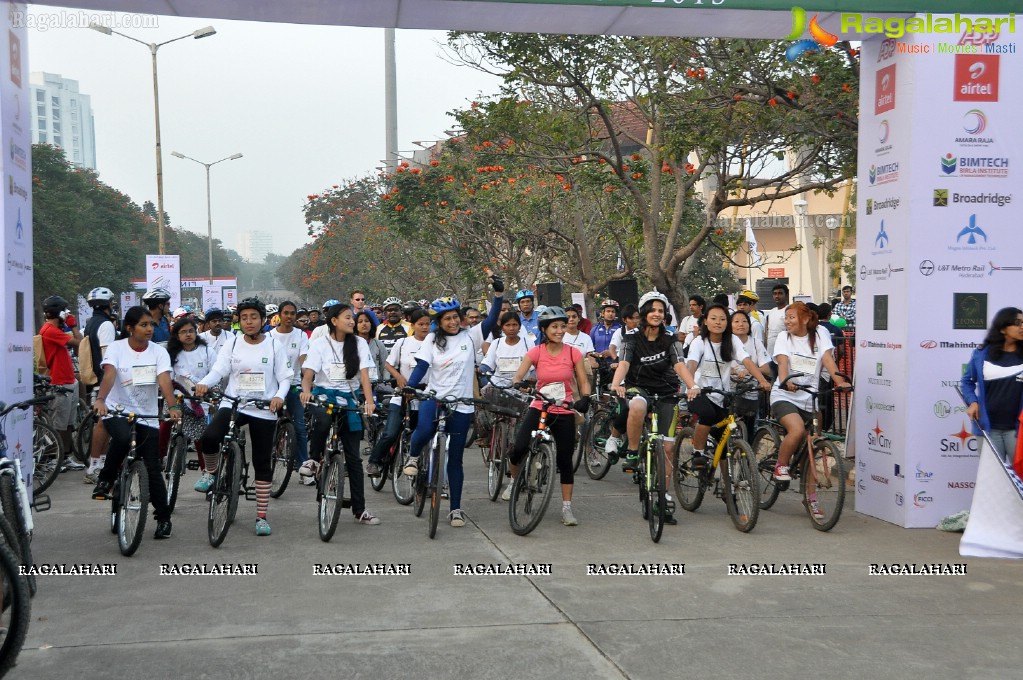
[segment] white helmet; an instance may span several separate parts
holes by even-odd
[[[276,314],[279,312],[279,307],[275,304],[270,303],[266,305],[266,312],[268,316]]]
[[[664,305],[666,312],[669,307],[669,302],[666,296],[655,289],[644,294],[639,301],[639,305],[640,310],[650,302],[657,300],[661,301]]]
[[[395,306],[402,307],[402,301],[398,297],[392,296],[387,298],[383,302],[382,307],[385,309],[391,306]]]
[[[115,297],[113,292],[109,288],[103,287],[99,287],[92,289],[88,294],[87,301],[92,308],[100,307],[105,307],[109,306]]]

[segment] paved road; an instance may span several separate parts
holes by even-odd
[[[833,532],[813,531],[795,494],[786,494],[748,536],[733,530],[721,500],[709,498],[695,515],[680,510],[678,527],[667,527],[660,545],[650,542],[630,478],[615,470],[603,481],[578,480],[574,504],[580,527],[562,527],[556,503],[535,533],[519,538],[508,529],[507,504],[489,502],[478,449],[467,452],[466,528],[440,527],[436,540],[426,538],[426,523],[385,493],[366,492],[384,523],[375,527],[355,525],[346,513],[332,543],[318,540],[313,488],[294,485],[271,506],[272,537],[253,535],[254,504],[242,501],[237,522],[220,550],[208,547],[202,496],[188,490],[179,501],[172,540],[153,541],[151,524],[136,556],[122,558],[107,527],[109,505],[90,500],[80,473],[63,474],[52,489],[53,510],[39,515],[34,551],[37,563],[114,563],[116,576],[41,576],[28,639],[12,678],[116,677],[177,678],[291,677],[319,671],[347,678],[774,678],[825,677],[1020,678],[1018,631],[1023,584],[1018,563],[970,559],[965,576],[869,576],[869,563],[959,563],[958,536],[930,530],[906,530],[848,511]],[[729,563],[826,563],[826,574],[817,576],[729,576]],[[593,576],[586,573],[588,564],[685,563],[684,576]],[[409,576],[312,576],[317,563],[410,564]],[[255,576],[160,576],[161,564],[256,563]],[[455,576],[456,564],[551,564],[551,576]],[[198,473],[186,476],[189,489]]]

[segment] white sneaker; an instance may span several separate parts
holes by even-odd
[[[305,461],[299,469],[300,476],[312,478],[316,475],[320,464],[314,460],[310,459]]]
[[[619,437],[609,436],[606,441],[604,452],[608,454],[613,454],[617,453],[624,442],[624,437]]]
[[[505,488],[501,496],[501,501],[510,501],[512,490],[512,485],[510,482]]]

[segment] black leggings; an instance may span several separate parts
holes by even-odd
[[[574,414],[554,414],[548,413],[546,424],[554,439],[556,450],[556,460],[559,471],[561,484],[573,485],[573,456],[575,445],[576,428]],[[513,448],[510,455],[510,459],[513,464],[518,465],[523,461],[532,439],[532,433],[538,428],[540,417],[540,410],[533,408],[528,408],[520,420]]]
[[[689,409],[691,413],[697,416],[699,424],[711,427],[715,425],[728,415],[728,410],[716,404],[705,395],[700,395],[689,402]]]
[[[159,453],[159,429],[138,424],[136,428],[136,452],[143,460],[147,470],[150,500],[153,507],[156,520],[162,522],[171,519],[167,503],[167,496]],[[121,464],[128,453],[131,443],[130,425],[124,418],[108,418],[102,421],[105,428],[110,437],[110,442],[105,463],[99,475],[99,480],[113,483],[117,478]]]
[[[240,427],[247,424],[249,428],[249,439],[251,443],[251,458],[256,481],[272,482],[271,453],[277,420],[253,417],[239,412],[236,416],[236,421]],[[220,450],[220,446],[229,429],[231,408],[220,408],[206,429],[201,440],[204,451],[206,455]]]
[[[348,428],[348,412],[328,415],[324,407],[311,403],[306,407],[313,412],[313,425],[309,435],[309,455],[312,460],[322,462],[332,418],[337,417],[341,425],[337,433],[344,457],[351,499],[351,508],[354,515],[359,518],[365,510],[364,471],[359,449],[359,443],[362,437],[362,431],[353,431]]]

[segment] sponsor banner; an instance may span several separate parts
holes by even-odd
[[[208,309],[221,307],[223,297],[222,288],[219,286],[203,286],[202,309],[203,312]]]
[[[146,289],[157,287],[162,287],[169,291],[171,295],[170,306],[172,310],[181,306],[181,292],[180,255],[146,255]]]
[[[131,307],[139,304],[140,300],[139,295],[134,292],[128,292],[120,294],[120,306],[122,314]]]
[[[222,307],[226,309],[228,307],[232,305],[236,305],[238,301],[237,287],[230,286],[225,286],[223,289],[223,296]]]

